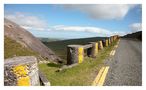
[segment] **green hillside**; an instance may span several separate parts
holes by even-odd
[[[34,56],[39,55],[37,53],[29,49],[24,47],[20,44],[16,42],[16,41],[9,38],[5,36],[4,39],[4,58],[7,59],[5,58],[10,58],[16,56]]]
[[[47,42],[43,42],[46,46],[53,50],[58,56],[65,60],[66,60],[67,55],[66,57],[66,55],[67,51],[66,53],[67,50],[66,49],[67,45],[74,44],[78,44],[83,45],[88,43],[89,42],[93,42],[105,39],[107,37],[92,37],[94,38],[89,38],[75,39],[65,40],[59,41]]]
[[[139,32],[133,32],[135,33],[128,34],[122,37],[123,38],[136,39],[142,41],[142,31],[137,31]]]

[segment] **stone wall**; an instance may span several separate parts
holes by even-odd
[[[5,60],[4,65],[4,85],[7,86],[36,86],[40,85],[39,76],[37,63],[37,59],[35,57],[31,56],[23,56],[19,57],[16,57],[8,59]]]

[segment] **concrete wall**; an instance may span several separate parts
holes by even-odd
[[[39,76],[37,63],[37,59],[35,57],[31,56],[23,56],[19,57],[16,57],[8,59],[5,60],[4,65],[4,85],[7,86],[36,86],[40,85]]]

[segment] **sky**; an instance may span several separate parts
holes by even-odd
[[[5,4],[4,9],[4,17],[18,24],[37,37],[53,38],[66,39],[82,38],[93,37],[107,37],[118,34],[119,35],[126,35],[124,34],[140,31],[142,30],[142,6],[139,4]]]

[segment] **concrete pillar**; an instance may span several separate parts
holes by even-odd
[[[116,40],[116,36],[114,36],[114,42]]]
[[[112,42],[114,42],[114,36],[112,36]]]
[[[106,40],[104,39],[102,40],[103,46],[104,47],[106,47]]]
[[[82,63],[84,58],[84,49],[82,45],[68,45],[67,48],[67,63],[68,65],[76,63]]]
[[[95,58],[98,52],[98,42],[90,42],[91,45],[92,43],[91,53],[91,57]]]
[[[16,57],[8,59],[5,60],[4,65],[4,85],[7,86],[36,86],[40,85],[39,79],[38,68],[37,63],[37,59],[35,57],[31,56],[22,56],[20,57]]]
[[[117,34],[117,39],[118,41],[119,37]]]
[[[116,40],[120,39],[119,38],[119,35],[116,35]]]
[[[109,42],[107,38],[105,41],[105,46],[108,47],[108,44]]]
[[[111,38],[109,38],[108,40],[109,42],[109,46],[111,43]]]
[[[99,41],[99,49],[102,50],[103,49],[103,45],[102,41]]]

